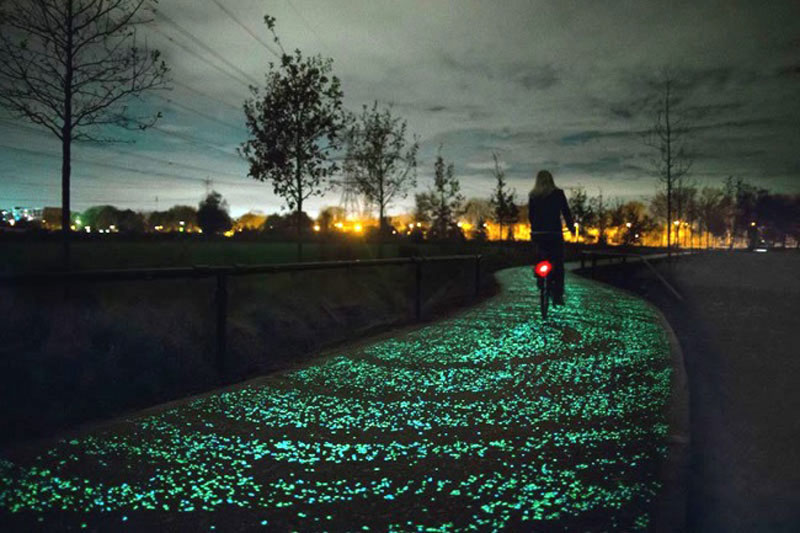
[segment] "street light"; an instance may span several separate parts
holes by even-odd
[[[628,222],[624,225],[626,225],[626,227],[630,229],[632,227],[632,223],[630,222]]]

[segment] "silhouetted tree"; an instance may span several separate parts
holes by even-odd
[[[690,169],[692,161],[688,153],[686,139],[689,130],[685,120],[679,111],[681,100],[676,93],[676,87],[677,83],[674,76],[668,72],[664,72],[658,85],[659,96],[655,111],[656,116],[654,124],[645,137],[645,143],[657,151],[657,155],[653,161],[653,166],[656,173],[666,190],[666,205],[667,247],[669,252],[671,245],[671,241],[673,213],[673,190],[681,178],[687,174]]]
[[[83,226],[88,226],[95,230],[114,230],[124,233],[140,233],[144,232],[146,226],[144,216],[130,209],[122,210],[110,205],[90,207],[81,214],[81,219]]]
[[[495,166],[494,172],[496,180],[496,186],[490,199],[490,203],[493,209],[494,220],[499,226],[500,239],[503,239],[503,230],[504,226],[510,226],[518,219],[518,210],[515,204],[515,191],[507,189],[504,172],[501,167],[496,153],[492,153]]]
[[[594,223],[598,230],[598,244],[606,244],[606,230],[609,224],[609,213],[607,204],[604,200],[602,190],[599,188],[597,196],[591,198],[589,202],[593,215]]]
[[[158,211],[150,213],[148,220],[149,230],[155,230],[155,226],[160,226],[166,232],[179,231],[182,226],[187,229],[197,227],[197,211],[195,207],[177,205],[166,211]]]
[[[756,188],[742,179],[729,176],[726,180],[723,188],[730,234],[729,248],[733,248],[735,240],[740,236],[746,233],[748,227],[755,221],[756,193]]]
[[[427,192],[417,197],[422,196],[420,206],[426,210],[431,224],[431,234],[438,238],[447,238],[453,236],[456,232],[460,233],[456,225],[455,218],[464,199],[460,192],[459,182],[454,175],[454,167],[453,163],[446,164],[441,154],[441,148],[434,164],[434,180],[433,187]]]
[[[640,241],[642,236],[656,228],[656,222],[648,215],[646,206],[642,202],[634,201],[619,204],[613,209],[612,213],[613,225],[617,225],[621,233],[621,240],[623,244],[629,245]]]
[[[199,204],[197,212],[197,222],[205,235],[212,235],[228,231],[232,225],[232,221],[230,217],[227,202],[223,199],[221,194],[215,191],[211,191]]]
[[[480,217],[477,221],[473,234],[474,234],[474,239],[479,242],[485,242],[487,239],[486,222],[486,218]]]
[[[336,222],[345,220],[347,214],[344,208],[336,206],[330,206],[322,209],[318,217],[318,222],[320,225],[322,232],[328,232],[332,230]]]
[[[706,233],[706,248],[710,246],[709,238],[711,234],[720,237],[724,235],[725,231],[725,225],[722,201],[724,195],[721,189],[714,187],[703,187],[700,191],[697,201],[698,213],[701,231]]]
[[[289,207],[296,213],[297,247],[298,260],[302,260],[303,225],[301,215],[304,201],[313,196],[323,194],[328,178],[339,168],[330,155],[340,147],[344,125],[344,116],[342,108],[342,92],[339,79],[332,75],[332,59],[324,59],[320,56],[304,57],[298,49],[291,55],[283,53],[279,64],[270,63],[265,88],[251,87],[252,97],[244,103],[246,122],[251,138],[243,143],[239,151],[250,163],[249,175],[258,181],[271,181],[274,193],[284,199]],[[274,18],[266,16],[265,21],[276,42],[281,44],[274,30]]]
[[[239,230],[253,232],[261,230],[267,218],[262,212],[253,212],[251,211],[240,216],[234,223],[233,228]]]
[[[491,219],[493,215],[493,209],[489,200],[481,198],[470,198],[465,202],[461,211],[464,219],[473,226],[477,226],[480,220],[486,221]]]
[[[346,160],[346,164],[354,177],[359,190],[367,200],[378,207],[380,236],[387,235],[386,210],[393,201],[399,198],[405,198],[410,190],[416,185],[416,157],[419,146],[416,136],[411,142],[407,138],[407,122],[393,115],[390,108],[379,109],[376,100],[370,108],[364,104],[361,114],[352,118],[347,137],[348,141]]]
[[[70,209],[71,149],[73,141],[112,141],[90,133],[92,126],[114,125],[129,129],[144,129],[155,121],[133,116],[127,104],[130,99],[148,90],[164,86],[168,69],[156,50],[150,50],[137,39],[137,28],[151,21],[146,14],[152,5],[142,0],[6,0],[0,3],[0,105],[20,118],[24,118],[50,131],[61,141],[62,157],[61,179],[62,204],[63,268],[70,268]]]
[[[431,196],[427,193],[419,193],[415,195],[415,206],[413,216],[414,221],[427,225],[430,225],[432,219],[433,205]]]
[[[572,187],[569,191],[568,203],[575,222],[578,226],[578,231],[575,235],[579,235],[580,229],[586,230],[586,228],[594,223],[594,214],[588,196],[584,187]]]

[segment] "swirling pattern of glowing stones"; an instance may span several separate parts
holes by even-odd
[[[216,527],[333,530],[441,531],[534,528],[644,529],[648,525],[648,506],[659,488],[655,467],[666,452],[665,408],[670,388],[669,346],[655,313],[638,299],[575,277],[568,277],[567,307],[555,309],[548,324],[540,321],[533,273],[527,267],[498,272],[503,291],[497,296],[455,316],[354,351],[332,356],[305,368],[262,379],[232,391],[213,394],[156,414],[109,426],[79,438],[63,440],[30,456],[0,461],[0,508],[42,521],[94,526],[111,522],[124,529],[147,515],[136,511],[217,511],[213,514],[176,513],[174,520],[208,530]],[[77,511],[64,516],[58,510]]]

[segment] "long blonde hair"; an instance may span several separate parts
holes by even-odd
[[[540,170],[536,176],[534,188],[530,192],[530,196],[543,197],[549,195],[552,191],[556,189],[552,174],[547,170]]]

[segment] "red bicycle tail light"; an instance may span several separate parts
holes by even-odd
[[[551,272],[552,266],[550,262],[545,260],[538,263],[534,268],[537,275],[544,278]]]

